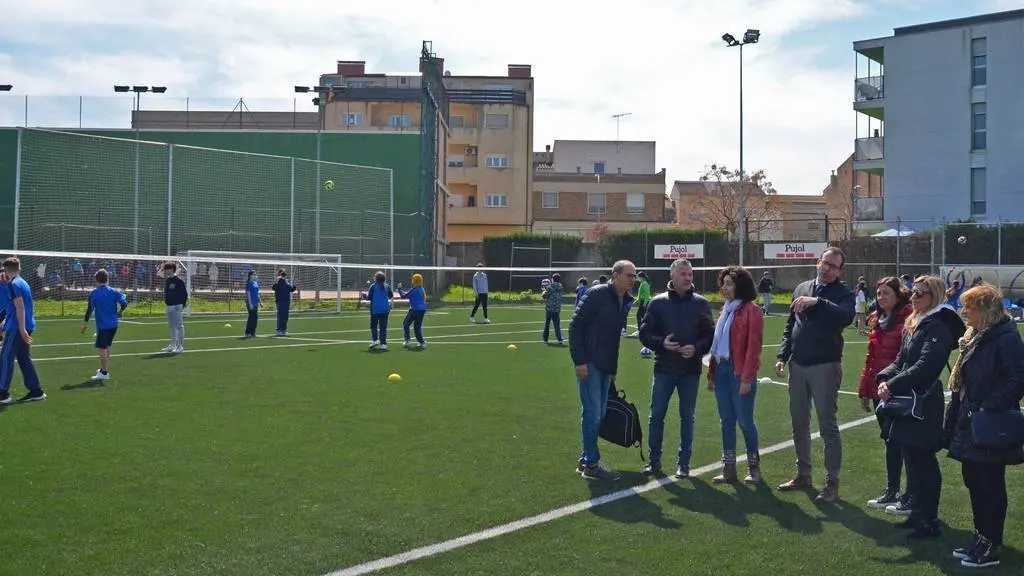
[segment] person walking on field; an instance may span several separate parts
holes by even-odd
[[[795,478],[777,487],[782,492],[813,488],[812,473],[810,419],[812,403],[817,415],[819,431],[824,441],[825,486],[815,499],[819,503],[830,503],[838,500],[842,450],[838,419],[838,397],[842,379],[843,331],[854,321],[854,292],[838,279],[846,258],[838,247],[829,247],[822,254],[817,264],[817,278],[799,284],[795,289],[775,368],[779,377],[784,374],[786,364],[790,364],[789,391],[793,440],[797,458],[797,472]]]
[[[489,290],[487,273],[482,270],[483,264],[478,262],[477,267],[481,269],[476,272],[473,277],[473,287],[475,295],[474,305],[471,312],[470,318],[471,322],[476,322],[475,314],[477,313],[478,308],[482,307],[483,315],[483,323],[490,324],[488,313],[488,294]]]
[[[643,322],[644,317],[652,298],[650,283],[645,272],[638,272],[639,284],[637,289],[636,302],[637,311],[636,314],[636,320],[637,330],[633,332],[632,337],[639,337],[639,328]]]

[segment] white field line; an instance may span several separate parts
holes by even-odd
[[[288,322],[314,320],[341,319],[365,317],[367,313],[366,309],[340,313],[327,313],[319,312],[313,313],[293,311]],[[232,319],[245,319],[246,315],[240,312],[233,313],[195,314],[185,318],[186,324],[191,323],[196,324],[215,323]],[[163,325],[167,323],[162,315],[158,314],[143,316],[128,316],[139,320],[128,320],[122,319],[121,323],[144,325]],[[81,316],[52,318],[46,317],[37,319],[37,324],[68,322],[81,322]],[[448,315],[452,312],[443,310],[430,310],[429,315]],[[263,313],[272,316],[276,311],[267,309]],[[403,312],[406,308],[398,308],[392,312]]]
[[[331,572],[324,576],[358,576],[406,564],[415,561],[434,556],[473,544],[516,532],[531,527],[547,523],[600,506],[651,491],[676,481],[673,477],[669,476],[645,484],[625,489],[599,497],[566,506],[537,515],[497,526],[442,542],[414,549],[398,554]],[[841,431],[877,421],[876,416],[872,415],[839,425]],[[764,456],[793,446],[793,440],[788,440],[770,446],[760,451]],[[721,468],[721,462],[715,462],[690,471],[692,475],[701,476]],[[820,437],[820,433],[816,432],[810,437],[814,440]],[[746,461],[745,455],[737,458],[739,462]]]
[[[328,331],[311,331],[290,333],[284,337],[268,335],[259,336],[256,338],[293,339],[298,336],[313,336],[322,335],[368,333],[369,327]],[[90,346],[94,344],[93,340],[84,340],[76,342],[64,342],[37,344],[33,344],[32,349],[56,347]],[[235,340],[241,337],[236,334],[217,336],[201,336],[187,337],[186,341],[223,340]],[[158,338],[154,339],[115,340],[115,345],[155,343],[166,342],[167,338]],[[491,327],[496,327],[543,324],[543,321],[522,321],[485,325]],[[432,325],[428,324],[426,329],[431,332],[436,329],[464,328],[468,325],[458,324],[446,324]],[[480,334],[495,334],[488,328],[480,328]],[[394,329],[400,330],[400,326],[389,326],[389,334]]]
[[[262,350],[317,346],[358,344],[365,345],[369,342],[365,339],[353,340],[331,340],[307,339],[311,341],[302,343],[269,345],[249,346],[242,345],[234,347],[199,349],[186,349],[185,354]],[[40,362],[96,359],[96,354],[87,355],[33,358],[33,362]],[[111,354],[111,358],[163,355],[156,351],[148,351],[144,352],[120,353]],[[474,337],[479,333],[460,333],[434,336],[427,341],[430,346],[430,341],[436,339]],[[508,335],[532,333],[536,333],[536,330],[521,330],[519,331],[487,332],[490,335]],[[510,341],[499,343],[521,345],[531,342],[521,342]],[[287,342],[289,337],[278,339],[282,342]]]

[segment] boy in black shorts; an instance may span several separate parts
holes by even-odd
[[[95,346],[98,350],[100,364],[100,368],[91,379],[96,380],[109,380],[109,365],[110,349],[117,331],[120,316],[128,305],[127,299],[123,293],[109,285],[109,277],[106,269],[99,269],[94,276],[97,286],[89,295],[87,310],[81,330],[85,333],[91,316],[95,311],[96,327],[96,337]]]

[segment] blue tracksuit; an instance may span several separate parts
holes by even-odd
[[[368,287],[366,293],[361,296],[370,302],[370,318],[371,340],[382,345],[386,345],[388,320],[391,309],[391,300],[393,296],[393,289],[385,282],[375,282]]]
[[[20,276],[16,276],[4,285],[0,285],[0,292],[5,293],[2,299],[6,313],[5,335],[0,352],[0,393],[8,393],[13,377],[15,360],[20,368],[26,388],[32,391],[41,390],[41,385],[31,357],[29,345],[25,343],[20,334],[21,327],[31,335],[34,331],[36,326],[34,315],[32,292],[28,283]],[[20,326],[15,302],[20,299],[24,306],[25,327]]]
[[[403,322],[403,334],[406,342],[410,341],[410,326],[413,327],[416,339],[421,345],[425,343],[422,333],[422,325],[426,310],[425,289],[421,286],[414,286],[411,290],[407,291],[399,290],[400,296],[409,300],[409,310]]]
[[[273,290],[275,295],[275,301],[277,312],[277,321],[276,332],[283,333],[287,331],[287,325],[289,317],[292,294],[296,289],[286,277],[279,277],[277,281],[273,286]]]

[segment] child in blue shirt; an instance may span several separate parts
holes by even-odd
[[[387,351],[387,329],[389,316],[391,309],[391,301],[394,296],[391,286],[385,282],[386,277],[382,270],[374,274],[374,281],[361,296],[370,303],[370,319],[371,339],[370,350],[380,349],[382,351]]]
[[[414,333],[420,349],[426,348],[426,344],[422,334],[422,326],[426,310],[425,291],[423,285],[423,276],[417,273],[412,275],[412,289],[405,292],[399,284],[398,290],[401,297],[409,300],[409,310],[403,322],[404,344],[406,348],[410,347],[410,324],[414,329]]]
[[[258,279],[254,270],[248,270],[245,288],[245,304],[248,314],[244,338],[255,338],[258,319],[258,311],[261,305],[259,289]]]
[[[120,316],[129,305],[124,294],[115,288],[110,287],[108,272],[102,268],[95,273],[95,279],[97,286],[89,295],[87,308],[81,330],[84,334],[88,327],[88,322],[95,311],[96,332],[95,347],[98,351],[100,367],[91,380],[109,380],[109,367],[110,349],[118,328]]]
[[[8,281],[0,286],[0,291],[4,292],[2,299],[6,315],[4,322],[4,336],[0,354],[0,404],[10,404],[12,400],[9,391],[13,378],[15,361],[20,369],[28,392],[19,402],[41,401],[46,398],[31,357],[30,347],[33,342],[32,334],[36,327],[31,286],[21,276],[20,260],[16,257],[10,257],[3,260],[2,267]]]

